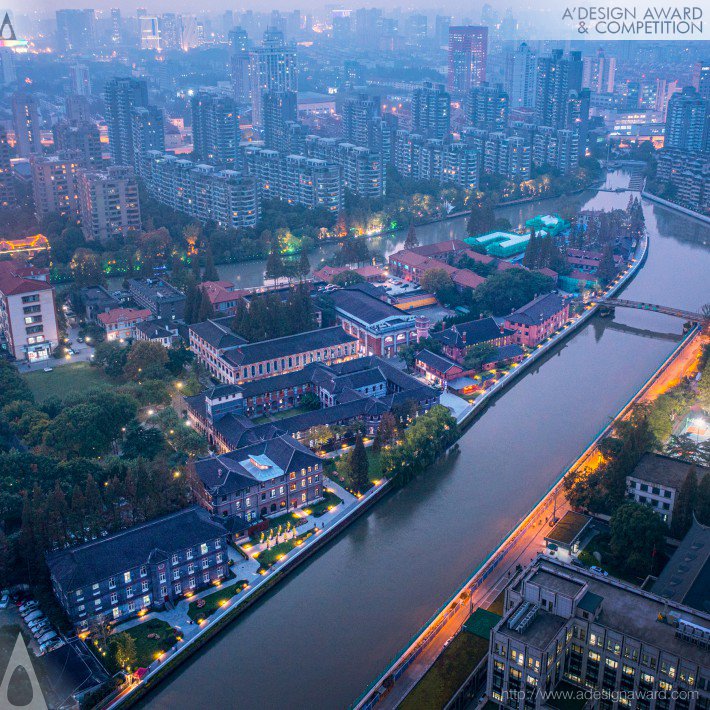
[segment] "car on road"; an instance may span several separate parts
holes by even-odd
[[[597,566],[592,566],[589,568],[592,573],[602,576],[607,577],[609,576],[608,572]]]
[[[5,609],[7,608],[9,604],[10,598],[9,592],[6,590],[4,590],[0,598],[0,609]]]
[[[28,606],[20,610],[19,612],[22,617],[25,618],[32,613],[38,610],[38,606],[39,605],[35,604],[34,605]]]
[[[80,336],[78,337],[77,338],[77,342],[80,343],[84,343],[84,338]]]

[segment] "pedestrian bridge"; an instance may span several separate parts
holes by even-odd
[[[667,306],[623,299],[607,298],[601,298],[597,299],[590,299],[584,302],[592,302],[611,308],[621,307],[654,312],[684,319],[691,322],[704,323],[710,320],[710,313],[707,315]]]

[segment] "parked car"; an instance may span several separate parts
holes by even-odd
[[[45,624],[43,624],[33,631],[33,636],[35,639],[39,639],[48,633],[54,630],[49,622]]]
[[[46,616],[43,615],[27,623],[28,629],[32,630],[36,629],[44,623],[49,623]]]
[[[27,614],[24,618],[26,624],[37,619],[44,617],[44,615],[42,611],[38,609],[34,609],[31,613]]]
[[[6,590],[2,592],[2,594],[0,598],[0,609],[5,609],[7,608],[9,604],[10,598],[9,591],[8,593]]]
[[[589,568],[592,573],[602,576],[607,577],[609,576],[608,572],[597,566],[592,566]]]
[[[44,644],[40,645],[40,655],[50,652],[62,647],[65,643],[60,639],[54,639],[49,641]]]
[[[24,602],[19,606],[19,613],[22,614],[28,613],[29,611],[38,607],[38,603],[34,600],[28,600]]]
[[[44,635],[39,638],[38,642],[40,646],[47,643],[47,642],[58,638],[57,632],[53,630],[48,632]]]

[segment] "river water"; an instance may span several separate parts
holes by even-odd
[[[441,461],[407,487],[388,496],[192,658],[142,703],[146,707],[175,710],[209,707],[315,709],[346,708],[486,558],[500,540],[543,495],[563,471],[646,380],[677,343],[683,327],[679,320],[658,314],[620,309],[612,320],[597,317],[517,381],[479,417],[461,439],[459,454]],[[710,299],[710,228],[651,202],[643,203],[651,243],[647,263],[624,293],[629,298],[697,310]],[[499,212],[515,225],[536,214],[574,206],[608,208],[625,205],[629,194],[588,192],[571,198],[507,207]],[[421,243],[465,235],[465,219],[418,228]],[[258,263],[226,267],[225,277],[241,276],[244,286],[260,283]],[[385,251],[399,249],[398,240],[386,240]]]

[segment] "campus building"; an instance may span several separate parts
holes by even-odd
[[[545,557],[539,557],[506,588],[503,619],[491,630],[486,694],[493,703],[506,708],[533,709],[548,707],[552,693],[579,689],[596,692],[594,707],[605,710],[620,707],[666,710],[707,708],[710,701],[710,654],[710,615],[622,582]]]
[[[136,337],[136,326],[152,317],[152,312],[148,309],[140,309],[117,307],[106,312],[98,313],[96,319],[101,327],[105,330],[107,341],[117,341],[122,342]]]
[[[226,578],[228,574],[227,532],[221,524],[212,520],[208,512],[196,505],[78,546],[46,554],[53,591],[70,620],[77,628],[86,629],[99,617],[112,621],[123,621],[140,613],[163,608],[167,602],[174,605],[182,599]]]
[[[48,279],[48,269],[40,269],[28,266],[23,266],[14,261],[0,261],[0,345],[14,358],[31,362],[48,359],[58,344],[58,328],[56,318],[55,292]]]
[[[549,293],[538,297],[506,317],[505,328],[517,332],[513,339],[517,344],[528,347],[534,347],[551,335],[569,320],[569,303],[556,293]]]
[[[231,318],[225,317],[191,325],[189,329],[190,347],[197,360],[204,365],[213,377],[226,384],[237,384],[299,370],[314,362],[328,364],[339,362],[357,357],[356,338],[347,334],[340,325],[248,344],[244,338],[235,334],[228,325]]]
[[[155,318],[163,318],[171,320],[180,320],[184,317],[185,295],[169,283],[161,279],[145,278],[147,279],[129,279],[129,290],[133,299],[144,308],[149,309]]]

